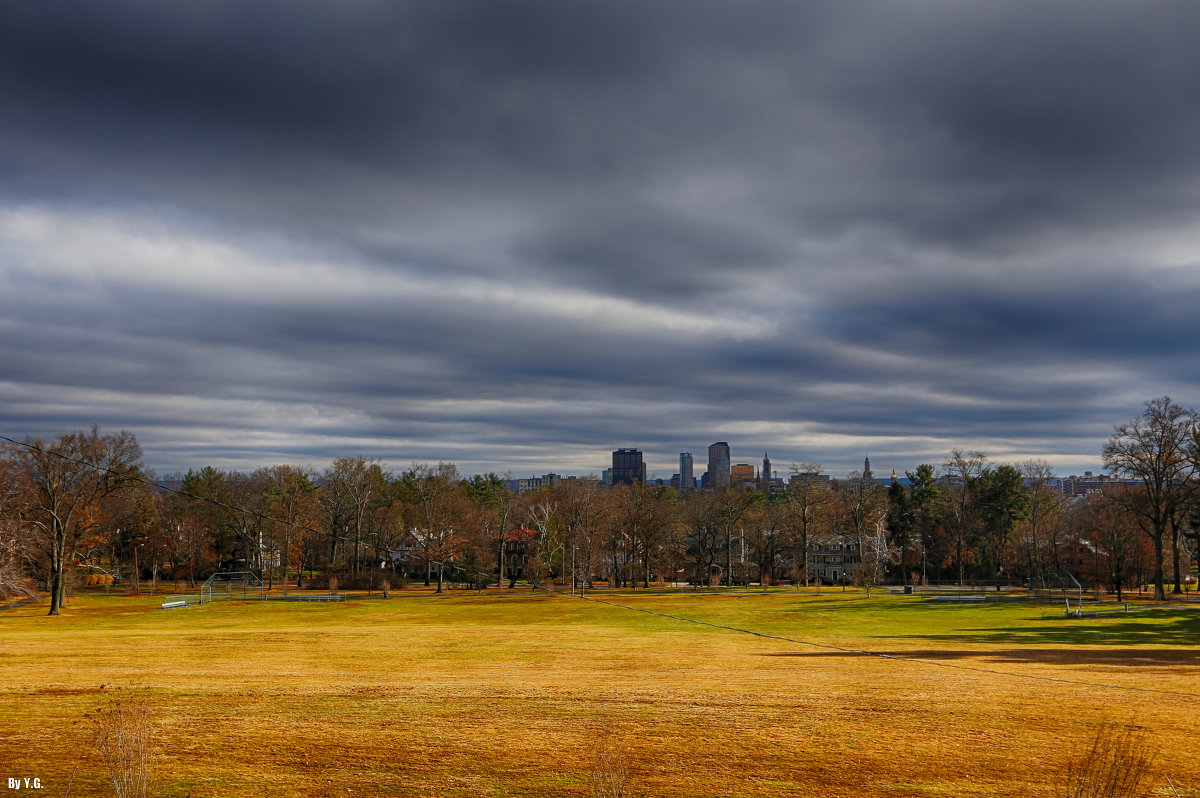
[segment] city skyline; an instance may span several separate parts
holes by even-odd
[[[1133,5],[1072,0],[1042,7],[957,3],[589,2],[355,4],[210,2],[196,8],[134,0],[119,5],[11,3],[0,10],[0,435],[49,438],[93,425],[135,433],[155,471],[323,464],[340,455],[375,458],[398,470],[413,462],[453,462],[465,473],[600,473],[615,448],[641,448],[648,472],[670,477],[682,453],[728,439],[736,462],[818,463],[835,475],[857,469],[867,451],[881,473],[943,462],[953,448],[984,451],[995,463],[1045,459],[1061,474],[1099,472],[1103,442],[1155,396],[1200,404],[1193,315],[1200,302],[1198,83],[1200,4],[1162,0]]]

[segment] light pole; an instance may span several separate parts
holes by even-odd
[[[498,568],[498,587],[503,589],[504,585],[505,547],[505,533],[503,523],[500,529],[499,537]]]
[[[140,597],[140,573],[138,563],[138,551],[144,543],[135,543],[133,547],[134,561],[134,565],[132,577],[133,589],[133,594]]]
[[[551,565],[553,562],[553,554],[562,551],[562,556],[561,560],[562,566],[561,570],[562,582],[565,585],[565,542],[551,551]]]
[[[922,566],[922,586],[927,585],[926,570],[926,551],[924,543],[923,534],[921,540]]]

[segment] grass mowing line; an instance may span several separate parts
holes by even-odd
[[[1200,698],[1200,693],[1166,690],[1148,687],[1126,686],[990,669],[975,666],[961,665],[850,648],[830,644],[792,638],[668,614],[580,595],[574,596],[543,587],[549,594],[565,598],[576,598],[599,604],[687,623],[769,639],[851,654],[977,673],[1097,688],[1187,697]]]

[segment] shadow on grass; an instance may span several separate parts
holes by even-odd
[[[1028,646],[1105,646],[1128,649],[1144,646],[1189,646],[1194,653],[1200,654],[1200,612],[1188,610],[1155,610],[1128,616],[1096,618],[1071,618],[1055,615],[1013,626],[968,628],[960,631],[910,635],[888,635],[881,639],[936,641],[950,643],[996,644]]]
[[[888,656],[909,659],[936,661],[972,660],[1014,664],[1087,665],[1117,668],[1134,667],[1140,668],[1155,667],[1170,669],[1182,666],[1200,667],[1200,649],[1135,649],[1119,648],[1111,649],[1039,648],[1024,648],[981,650],[948,649],[881,650],[866,654],[832,651],[810,652],[781,652],[761,654],[765,657],[793,658],[832,658]]]

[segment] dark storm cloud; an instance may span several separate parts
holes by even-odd
[[[596,471],[615,445],[642,445],[664,471],[679,448],[700,452],[709,439],[848,468],[877,440],[890,457],[932,460],[955,444],[1095,464],[1102,439],[1149,397],[1170,391],[1187,405],[1200,377],[1187,350],[1200,249],[1196,233],[1200,74],[1200,7],[1184,2],[1043,4],[690,2],[639,3],[140,3],[13,4],[0,12],[0,414],[4,429],[50,434],[94,421],[135,430],[164,467],[325,457],[355,451],[396,460],[445,458],[480,467]]]

